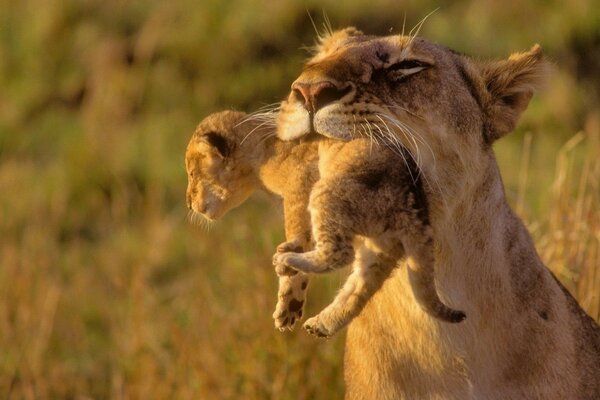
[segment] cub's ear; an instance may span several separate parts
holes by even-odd
[[[215,153],[221,158],[225,158],[228,157],[233,149],[233,144],[227,139],[222,135],[213,131],[211,131],[202,135],[202,140],[209,144],[213,148]]]
[[[527,52],[512,54],[508,59],[483,63],[478,66],[489,96],[485,109],[488,126],[486,141],[491,143],[514,129],[520,116],[527,106],[535,91],[543,84],[549,68],[548,64],[544,59],[541,47],[537,43]]]

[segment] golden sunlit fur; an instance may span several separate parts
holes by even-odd
[[[313,236],[316,242],[314,250],[302,253],[277,253],[273,259],[281,274],[288,267],[307,273],[324,273],[348,266],[354,261],[353,270],[334,302],[318,315],[306,321],[304,326],[310,333],[324,337],[331,336],[351,321],[390,275],[399,259],[411,257],[409,276],[415,300],[432,316],[447,322],[460,323],[465,317],[464,313],[450,308],[441,301],[436,292],[434,281],[434,249],[427,202],[415,163],[399,150],[375,143],[369,139],[357,138],[348,142],[323,138],[319,142],[319,181],[313,186],[308,207],[310,211]],[[408,163],[405,167],[399,164],[403,159]]]
[[[315,142],[288,143],[275,139],[272,117],[260,117],[232,111],[224,111],[208,116],[199,124],[188,145],[185,156],[186,170],[188,174],[187,203],[194,219],[218,219],[228,211],[240,205],[256,190],[262,190],[271,195],[283,208],[285,219],[285,233],[287,242],[280,251],[302,251],[311,248],[310,219],[306,206],[311,187],[318,178],[317,161],[317,146]],[[281,276],[279,280],[278,301],[274,314],[275,326],[280,329],[291,328],[302,316],[308,279],[307,275],[299,273],[293,276]]]
[[[187,201],[193,220],[218,219],[228,211],[244,202],[255,189],[262,189],[284,204],[286,242],[278,246],[278,255],[288,256],[311,249],[311,222],[308,215],[309,195],[321,171],[321,177],[311,197],[324,198],[333,213],[319,219],[316,212],[312,212],[312,220],[318,227],[334,219],[348,227],[360,229],[360,225],[370,225],[370,233],[380,226],[379,242],[361,249],[354,265],[354,273],[334,302],[316,317],[309,320],[305,326],[311,333],[321,336],[330,336],[349,323],[362,309],[365,303],[382,284],[396,264],[395,260],[404,255],[403,244],[408,254],[414,257],[417,262],[413,264],[413,289],[416,299],[435,317],[451,322],[460,322],[465,314],[447,308],[440,300],[435,291],[433,275],[433,249],[425,199],[420,185],[415,185],[408,169],[394,169],[394,152],[391,158],[385,151],[377,152],[369,162],[377,169],[370,175],[353,176],[351,167],[365,162],[365,153],[360,151],[372,145],[369,141],[354,141],[349,144],[334,141],[318,143],[310,140],[296,143],[282,142],[274,137],[273,116],[267,113],[249,115],[239,112],[225,111],[210,115],[199,124],[188,145],[185,160],[188,177]],[[292,328],[302,316],[308,277],[303,273],[290,274],[280,274],[279,300],[273,315],[278,329]],[[360,206],[368,221],[360,223],[354,211],[349,215],[342,214],[343,204],[338,198],[340,193],[337,183],[340,178],[346,180],[346,199]],[[382,211],[378,214],[364,196],[389,192],[393,184],[396,196],[386,203],[381,199]],[[353,256],[351,238],[345,242],[336,235],[330,235],[332,246],[348,246]],[[398,222],[391,225],[380,213],[395,212]],[[386,249],[385,237],[395,238],[395,243],[403,243],[395,249]],[[391,170],[395,179],[379,178],[381,172]],[[317,160],[322,165],[325,157],[330,168],[317,170]],[[391,169],[383,162],[386,157],[392,162]],[[324,207],[316,207],[322,216],[326,214]],[[317,240],[317,250],[321,250],[323,240]],[[361,182],[366,179],[371,181],[367,187]]]
[[[481,63],[419,37],[395,36],[381,37],[364,35],[352,27],[323,38],[314,55],[305,65],[279,115],[277,136],[288,141],[315,132],[341,141],[376,133],[388,143],[408,148],[423,175],[436,247],[436,285],[441,298],[464,311],[468,317],[462,324],[446,324],[430,317],[412,301],[406,269],[397,269],[348,328],[345,362],[346,399],[600,399],[600,328],[580,307],[542,262],[524,225],[508,206],[491,145],[513,129],[547,70],[540,46],[499,61]],[[326,92],[314,89],[327,86]]]

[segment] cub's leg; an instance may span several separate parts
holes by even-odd
[[[357,225],[357,216],[353,209],[347,205],[353,200],[352,185],[350,181],[342,183],[329,181],[322,178],[313,188],[309,203],[310,217],[313,238],[316,242],[314,250],[304,253],[276,253],[273,257],[273,263],[278,275],[290,275],[290,268],[303,272],[312,273],[326,273],[350,265],[354,259],[354,248],[352,244],[355,235],[353,227]]]
[[[338,204],[340,200],[332,197],[325,190],[321,190],[316,195],[312,197],[310,203],[311,219],[313,236],[316,242],[315,250],[303,253],[286,252],[274,254],[273,262],[279,275],[291,275],[291,268],[298,271],[308,273],[326,273],[349,265],[354,260],[354,252],[353,243],[354,234],[350,229],[352,216],[345,215],[344,210]]]
[[[310,248],[311,234],[310,215],[308,211],[309,195],[310,191],[300,183],[296,182],[291,184],[291,187],[299,190],[292,190],[286,194],[283,201],[285,229],[287,242],[283,243],[277,247],[277,253],[292,252],[300,253]],[[293,329],[294,323],[302,318],[309,277],[306,273],[299,272],[294,274],[279,274],[278,300],[273,315],[275,327],[280,330]]]
[[[319,337],[330,337],[346,326],[358,315],[375,292],[380,289],[384,282],[390,275],[396,264],[395,260],[376,253],[363,245],[357,250],[352,272],[342,288],[332,303],[314,317],[308,319],[303,326],[309,333]]]
[[[281,331],[287,329],[291,330],[297,320],[301,319],[303,315],[303,308],[305,300],[306,290],[308,286],[309,278],[307,274],[301,272],[293,271],[297,274],[291,275],[279,275],[278,301],[273,315],[275,327]],[[277,247],[277,252],[302,252],[303,248],[295,241],[283,243]]]

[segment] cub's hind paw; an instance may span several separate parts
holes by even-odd
[[[310,334],[317,337],[322,338],[330,338],[336,332],[329,328],[325,326],[322,321],[319,317],[319,315],[307,319],[303,326],[306,331]]]
[[[303,274],[299,274],[292,277],[282,277],[280,280],[280,286],[278,296],[278,300],[275,311],[273,315],[275,327],[281,331],[287,329],[292,330],[296,321],[299,321],[303,315],[303,308],[305,301],[305,296],[308,283],[308,277]]]
[[[302,318],[304,301],[298,300],[293,298],[287,302],[283,300],[279,300],[275,311],[273,315],[275,327],[281,331],[284,331],[285,329],[292,330],[294,326],[296,321],[298,321]]]

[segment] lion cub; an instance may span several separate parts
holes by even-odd
[[[367,139],[355,139],[348,142],[323,138],[319,142],[319,181],[314,185],[309,202],[313,236],[316,241],[315,249],[305,253],[279,252],[274,255],[274,262],[278,274],[283,275],[293,270],[309,273],[324,273],[349,265],[356,256],[353,271],[333,303],[315,317],[308,319],[303,326],[311,333],[325,337],[331,336],[348,323],[360,312],[369,298],[378,290],[394,268],[398,260],[405,256],[411,257],[409,277],[415,298],[427,313],[441,320],[454,323],[462,321],[466,316],[463,312],[454,310],[443,304],[437,294],[434,282],[434,262],[432,230],[429,221],[427,203],[418,169],[407,151],[376,144]],[[399,158],[404,159],[407,168],[402,168]]]
[[[436,318],[457,323],[465,314],[449,309],[441,303],[434,288],[432,245],[423,193],[410,179],[408,170],[398,169],[396,159],[385,164],[372,157],[369,164],[364,163],[363,157],[357,157],[352,165],[341,162],[348,155],[372,145],[359,140],[347,143],[326,140],[285,142],[276,138],[273,126],[253,119],[243,112],[225,111],[209,115],[198,125],[187,147],[185,161],[188,176],[187,203],[192,213],[214,221],[241,204],[257,189],[270,193],[284,205],[286,242],[278,246],[277,251],[285,260],[288,255],[311,249],[311,216],[308,211],[310,202],[318,252],[332,251],[328,258],[323,258],[324,268],[307,268],[307,272],[321,272],[346,265],[354,258],[352,239],[356,232],[375,232],[383,222],[394,240],[386,247],[373,240],[358,244],[353,272],[333,303],[315,317],[308,320],[304,326],[310,333],[320,336],[330,336],[346,325],[356,316],[393,270],[399,257],[403,257],[402,245],[408,246],[406,253],[411,256],[417,250],[424,255],[415,257],[422,267],[415,266],[413,289],[416,298],[423,308]],[[275,326],[281,330],[292,327],[302,317],[308,274],[288,270],[279,266],[278,302],[274,314]],[[364,207],[371,200],[385,209]],[[356,225],[351,221],[373,225],[369,228]],[[354,208],[348,199],[361,205]],[[335,216],[339,206],[344,211]],[[311,192],[319,177],[320,171],[323,175]],[[350,216],[355,210],[362,214]],[[289,264],[300,270],[303,266]],[[331,235],[322,234],[323,228]],[[380,239],[387,240],[385,233]],[[323,248],[324,241],[330,245]],[[304,253],[310,257],[314,252]]]
[[[286,244],[277,248],[281,251],[305,251],[311,246],[310,219],[307,208],[311,187],[318,178],[317,158],[318,154],[317,143],[309,141],[283,142],[275,138],[274,128],[241,112],[225,111],[210,115],[199,123],[188,145],[185,156],[185,163],[188,176],[187,204],[193,215],[201,215],[210,220],[218,219],[230,210],[240,205],[257,189],[267,192],[284,206]],[[307,274],[299,273],[293,276],[279,276],[278,302],[274,314],[275,326],[281,330],[292,327],[302,316],[308,278]]]

